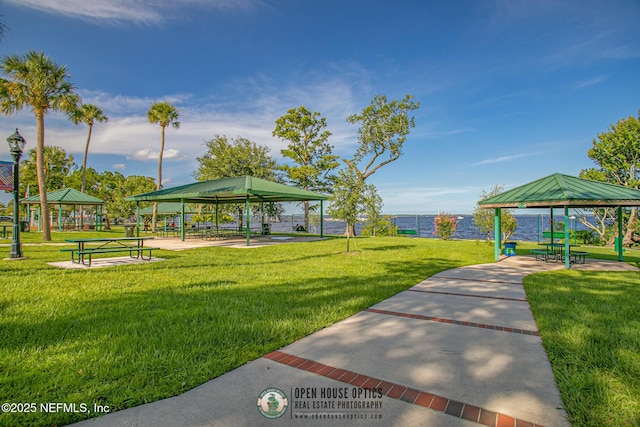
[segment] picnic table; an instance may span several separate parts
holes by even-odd
[[[69,243],[75,243],[78,247],[71,249],[64,249],[60,250],[71,252],[71,260],[75,263],[91,266],[92,259],[92,255],[97,254],[124,252],[128,252],[130,257],[134,258],[145,259],[144,252],[148,253],[146,260],[151,260],[152,251],[160,248],[144,246],[145,240],[150,240],[154,237],[113,237],[111,238],[105,237],[103,238],[90,238],[70,239],[64,240]]]
[[[545,242],[537,244],[546,248],[544,249],[535,249],[530,252],[536,256],[536,259],[542,255],[545,261],[553,260],[554,261],[564,261],[564,257],[565,243],[558,243]],[[571,244],[569,246],[569,259],[571,263],[584,263],[587,253],[579,250],[573,250],[572,248],[580,247],[579,245]]]
[[[13,225],[1,225],[0,228],[0,237],[4,238],[8,238],[11,233]]]

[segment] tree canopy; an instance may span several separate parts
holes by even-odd
[[[385,95],[376,95],[369,105],[362,110],[360,114],[355,114],[348,117],[347,121],[352,124],[361,124],[358,133],[358,146],[352,159],[342,159],[349,169],[349,173],[344,172],[340,174],[339,184],[345,191],[358,192],[364,191],[365,180],[382,167],[398,159],[402,154],[403,145],[406,140],[411,128],[415,126],[413,117],[410,113],[419,108],[419,103],[412,101],[413,96],[406,94],[402,100],[396,100],[388,101]],[[355,222],[345,218],[347,222],[347,228],[345,232],[347,236],[355,234]],[[331,203],[339,203],[342,198],[333,198]],[[351,196],[345,200],[352,201]]]
[[[295,186],[311,191],[330,192],[335,176],[331,175],[332,171],[339,166],[338,156],[332,154],[332,147],[327,141],[331,134],[326,128],[326,118],[317,112],[312,112],[303,106],[288,110],[286,114],[276,120],[276,126],[272,134],[277,137],[289,142],[287,148],[281,150],[282,156],[292,159],[295,164],[291,165],[286,164],[279,167],[286,175],[285,179]],[[309,230],[309,201],[303,202],[305,215],[304,224],[305,229]]]
[[[11,115],[28,106],[33,112],[36,119],[36,156],[38,188],[40,195],[40,203],[42,216],[47,219],[50,213],[46,199],[46,179],[44,159],[45,136],[44,127],[44,117],[50,110],[68,113],[74,110],[80,102],[80,98],[75,92],[75,87],[70,81],[70,76],[65,66],[60,66],[41,52],[31,51],[22,56],[16,55],[5,56],[2,60],[1,65],[3,76],[0,80],[0,111],[5,115]],[[46,241],[51,240],[50,225],[48,221],[43,221],[42,232],[42,239]]]
[[[277,164],[269,155],[269,148],[265,146],[260,146],[246,138],[238,137],[228,140],[226,136],[216,134],[213,139],[204,142],[207,150],[203,156],[197,157],[198,167],[193,176],[198,180],[206,180],[247,175],[264,179],[275,180]]]
[[[580,177],[601,181],[632,188],[640,189],[640,117],[629,116],[610,125],[607,131],[599,134],[592,141],[592,145],[588,152],[588,156],[595,164],[596,168],[583,169],[580,173]],[[598,233],[601,240],[606,241],[607,223],[616,219],[616,210],[610,209],[589,209],[595,218],[596,225],[589,222],[584,214],[580,214],[579,218],[584,225]],[[640,227],[637,207],[632,207],[626,215],[623,242],[629,245],[633,233],[638,231]]]

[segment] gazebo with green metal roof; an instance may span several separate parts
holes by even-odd
[[[246,204],[246,237],[247,245],[250,245],[250,203],[277,202],[320,201],[320,233],[323,238],[323,226],[322,217],[323,201],[329,199],[326,195],[250,176],[241,176],[196,182],[194,183],[127,197],[126,201],[135,201],[138,205],[138,223],[140,219],[139,202],[178,202],[182,205],[181,214],[181,224],[184,224],[185,204],[189,203],[218,205],[223,204]],[[185,229],[181,226],[181,239],[185,240]]]
[[[96,228],[100,230],[101,224],[101,215],[99,215],[98,208],[104,206],[104,201],[97,198],[81,192],[72,188],[65,188],[47,193],[47,203],[51,205],[58,205],[58,225],[59,231],[63,231],[62,210],[62,206],[74,206],[74,214],[76,206],[96,206]],[[39,195],[33,195],[33,196],[21,199],[20,203],[27,205],[28,212],[30,212],[30,205],[40,205],[40,200]],[[40,215],[38,215],[39,220],[38,225],[40,230]]]
[[[495,226],[495,260],[499,259],[501,245],[501,208],[551,208],[551,218],[553,218],[553,208],[564,208],[565,230],[561,235],[564,239],[565,253],[569,254],[569,208],[596,208],[613,207],[617,208],[618,226],[618,260],[623,261],[622,246],[622,207],[640,206],[640,190],[556,173],[491,197],[486,198],[478,203],[482,208],[495,208],[494,222]],[[565,268],[570,268],[569,256],[565,256]]]

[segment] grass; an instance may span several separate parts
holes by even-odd
[[[524,285],[546,350],[552,364],[554,375],[573,426],[640,426],[640,275],[636,272],[606,272],[562,271],[536,274],[525,278]]]
[[[39,233],[23,233],[25,260],[0,263],[0,402],[56,402],[107,405],[114,411],[179,394],[272,351],[358,312],[415,284],[436,272],[462,265],[492,261],[492,248],[484,243],[395,238],[357,239],[359,252],[346,254],[343,239],[248,249],[218,248],[212,247],[179,252],[158,251],[157,256],[167,259],[163,262],[89,270],[63,270],[48,266],[47,262],[69,259],[69,254],[59,252],[60,246],[29,246],[38,241]],[[0,414],[0,425],[61,425],[91,417],[92,414],[62,412],[51,414]],[[57,243],[78,233],[53,233]],[[82,234],[88,237],[101,235],[97,233]]]
[[[207,248],[178,252],[157,251],[163,262],[90,270],[60,270],[45,263],[69,259],[69,254],[59,252],[60,246],[40,245],[40,233],[22,233],[26,260],[0,263],[0,402],[58,402],[108,405],[114,411],[176,395],[349,316],[415,284],[438,271],[493,260],[493,245],[482,242],[399,238],[357,239],[358,253],[346,254],[344,239],[249,249]],[[640,426],[640,275],[636,273],[605,273],[562,270],[528,276],[524,284],[569,415],[574,426]],[[0,414],[0,426],[33,425],[61,425],[87,418],[92,414],[64,413]],[[617,259],[612,248],[587,248],[588,252],[602,258]],[[123,236],[122,228],[111,232],[83,232],[82,237]],[[56,244],[79,233],[53,233]],[[640,263],[639,250],[625,252],[625,258]],[[533,243],[518,243],[518,254],[537,246]],[[0,248],[0,257],[8,255],[9,247]]]

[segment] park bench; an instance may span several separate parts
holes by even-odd
[[[398,229],[397,232],[398,235],[417,235],[417,231],[414,229]]]
[[[546,262],[549,258],[550,256],[554,256],[555,254],[553,251],[544,249],[531,249],[530,253],[535,255],[535,257],[536,261],[540,260],[540,256]]]

